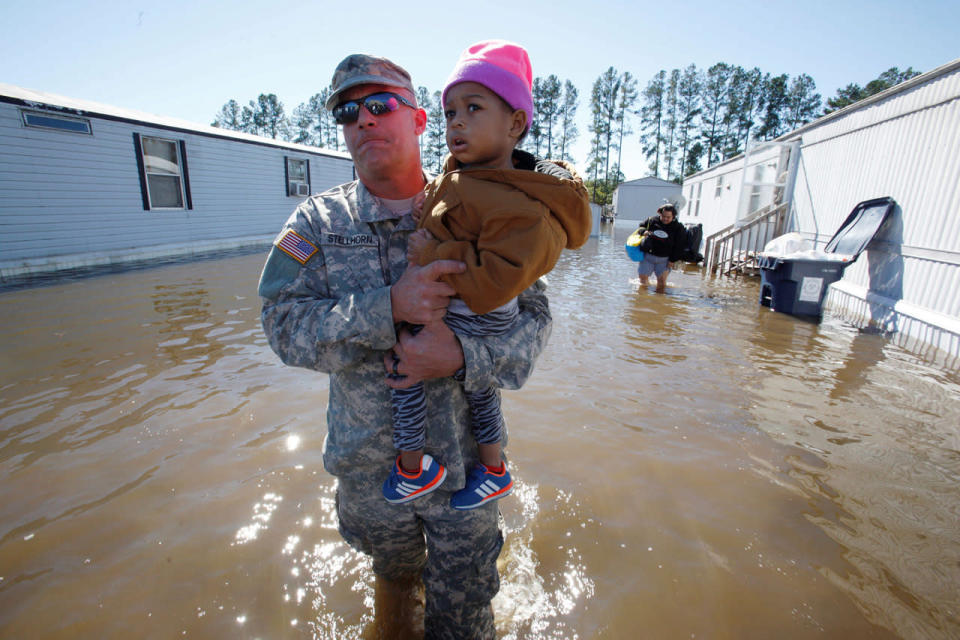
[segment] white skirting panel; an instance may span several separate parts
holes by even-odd
[[[190,243],[170,244],[145,247],[127,250],[78,254],[6,262],[0,261],[0,285],[12,280],[23,280],[69,270],[95,270],[100,268],[168,260],[195,258],[219,252],[252,249],[260,247],[267,250],[275,236],[271,235],[220,240],[200,241]]]
[[[950,370],[960,370],[960,322],[957,318],[934,312],[900,300],[896,300],[870,292],[863,287],[842,280],[831,285],[824,303],[825,312],[843,319],[860,328],[869,328],[887,334],[892,342],[918,355],[924,359]]]

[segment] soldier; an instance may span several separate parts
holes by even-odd
[[[411,215],[414,197],[428,182],[420,164],[418,137],[426,127],[426,114],[418,105],[409,73],[387,59],[360,54],[348,56],[336,67],[327,104],[340,124],[359,179],[305,200],[294,212],[275,241],[261,276],[262,322],[271,347],[285,363],[330,374],[330,393],[323,460],[326,470],[337,478],[337,511],[340,533],[351,546],[372,556],[377,582],[377,620],[383,625],[382,594],[408,594],[422,576],[425,595],[424,625],[426,638],[495,638],[491,600],[500,586],[495,562],[503,543],[494,503],[467,512],[450,506],[450,494],[464,487],[466,473],[478,463],[478,450],[470,429],[465,392],[490,387],[517,389],[525,382],[549,335],[552,322],[542,282],[519,295],[520,318],[506,335],[458,338],[440,321],[455,290],[438,280],[443,274],[463,271],[463,263],[440,260],[421,267],[406,264],[406,242],[416,226]],[[442,488],[414,502],[393,505],[383,500],[380,488],[396,454],[392,441],[391,388],[404,388],[425,380],[427,403],[427,453],[444,462],[448,474]],[[399,322],[428,325],[416,335],[394,329]]]

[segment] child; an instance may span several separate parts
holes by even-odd
[[[514,149],[528,131],[532,113],[532,69],[525,49],[508,42],[494,40],[477,43],[462,53],[441,97],[447,124],[446,141],[451,154],[446,160],[442,175],[428,185],[416,232],[408,239],[408,260],[421,266],[442,258],[466,262],[466,272],[443,277],[459,295],[452,300],[444,321],[456,334],[476,336],[495,335],[507,331],[518,314],[516,296],[553,268],[563,248],[578,248],[588,240],[592,220],[587,193],[572,167],[561,162],[537,161],[531,154]],[[424,451],[426,404],[422,382],[409,388],[393,390],[394,444],[400,453],[382,490],[387,501],[405,503],[440,487],[447,470]],[[471,509],[510,494],[513,484],[502,457],[503,420],[498,389],[490,388],[466,393],[480,462],[468,475],[466,486],[451,497],[451,505],[457,509]]]

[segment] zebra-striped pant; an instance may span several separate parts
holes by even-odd
[[[425,427],[426,403],[423,382],[404,389],[392,389],[393,439],[395,448],[400,451],[417,451],[425,448]],[[501,442],[504,425],[499,395],[495,386],[475,392],[465,392],[470,412],[472,430],[477,443],[490,444]],[[517,306],[513,305],[510,309],[481,315],[465,315],[448,312],[443,320],[457,335],[482,336],[500,335],[506,332],[518,316]],[[414,333],[420,329],[416,326]]]

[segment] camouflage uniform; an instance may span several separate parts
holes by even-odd
[[[263,301],[262,322],[271,347],[286,364],[330,373],[330,395],[323,458],[326,470],[338,478],[337,505],[341,534],[354,548],[372,555],[376,574],[394,580],[422,573],[426,592],[425,626],[427,638],[493,638],[495,634],[490,601],[500,587],[495,563],[503,542],[494,503],[471,511],[456,511],[449,506],[450,495],[464,486],[466,473],[478,460],[463,389],[476,390],[491,386],[516,390],[524,383],[550,334],[551,318],[542,282],[520,295],[520,318],[510,332],[497,337],[461,337],[466,374],[463,386],[452,378],[431,380],[425,383],[428,410],[426,451],[447,467],[448,476],[441,489],[410,503],[395,505],[385,502],[380,489],[397,454],[393,446],[390,389],[385,383],[383,356],[396,340],[389,289],[406,268],[406,240],[416,225],[409,215],[397,218],[356,180],[306,200],[290,217],[269,255],[259,284]]]

